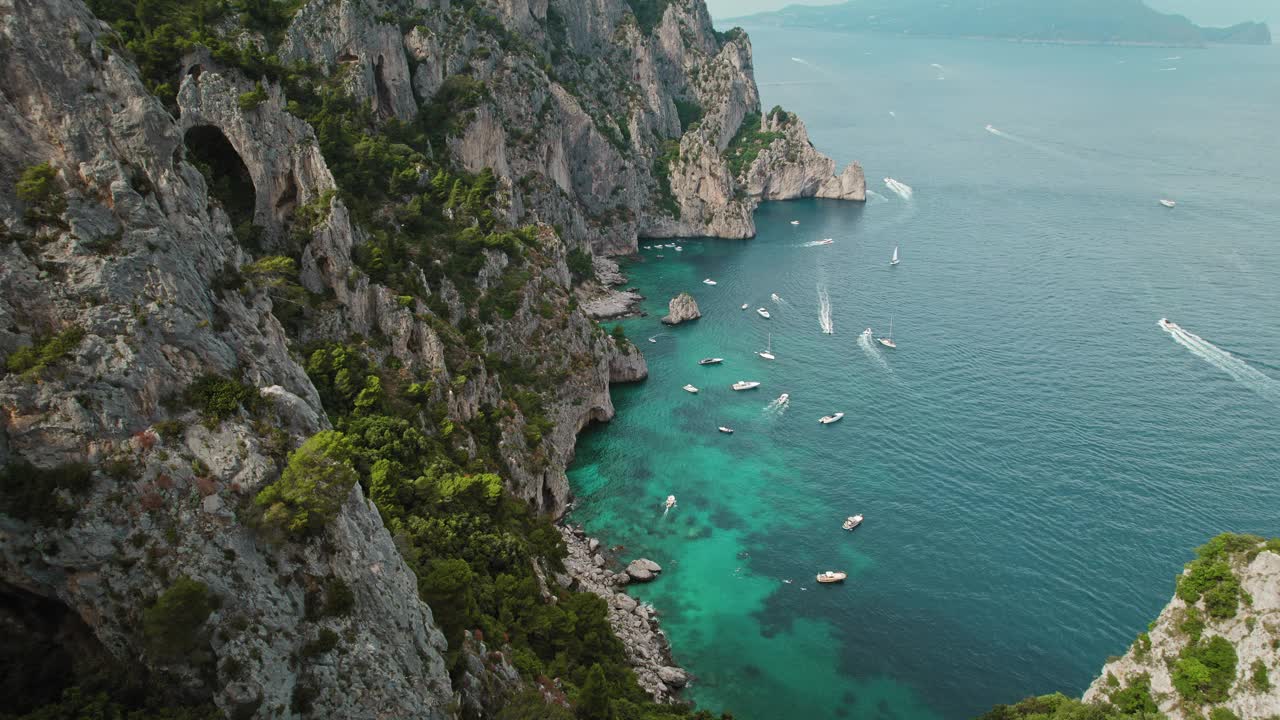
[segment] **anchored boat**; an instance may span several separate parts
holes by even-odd
[[[687,384],[682,388],[687,392],[693,394],[697,394],[699,391],[699,389],[691,384]]]
[[[761,307],[757,309],[757,312],[762,318],[769,319],[771,318],[771,314],[765,308]]]
[[[858,527],[862,523],[864,519],[862,515],[854,515],[854,516],[847,517],[842,526],[844,530],[851,531]]]
[[[840,421],[846,415],[842,412],[838,412],[831,415],[825,416],[819,420],[820,423],[826,425],[832,424]]]
[[[826,584],[843,582],[847,577],[847,572],[827,571],[816,576],[817,582]]]
[[[761,383],[754,381],[739,381],[731,386],[734,391],[742,391],[754,389],[760,387]]]
[[[727,434],[733,434],[734,430],[731,428],[725,426],[721,426],[717,429],[722,433]]]
[[[723,358],[705,358],[700,360],[698,364],[703,366],[719,364],[723,362]]]

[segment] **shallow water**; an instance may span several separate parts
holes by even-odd
[[[1161,49],[1060,47],[753,30],[757,71],[765,106],[780,103],[804,117],[816,145],[840,161],[862,160],[874,194],[865,206],[819,201],[768,204],[757,213],[759,236],[752,241],[688,240],[682,253],[648,250],[625,270],[647,296],[648,317],[623,323],[650,362],[650,380],[614,390],[619,418],[584,435],[570,477],[579,500],[572,521],[665,567],[660,580],[636,592],[661,610],[678,659],[698,677],[690,697],[748,720],[795,717],[964,718],[1035,692],[1082,692],[1109,655],[1120,653],[1169,599],[1175,574],[1197,545],[1219,531],[1280,532],[1280,209],[1274,172],[1280,161],[1273,125],[1280,98],[1280,47],[1184,51],[1173,72]],[[704,319],[672,330],[658,325],[667,299],[684,289],[697,297]],[[864,327],[885,335],[892,320],[898,351],[858,341]],[[813,575],[829,568],[851,573],[844,586],[816,586]],[[854,511],[868,516],[864,527],[846,534],[839,523]],[[735,394],[728,386],[737,379],[760,380],[761,389]],[[837,410],[849,414],[838,424],[822,427],[816,419]],[[1169,334],[1155,324],[1166,315],[1186,331]],[[792,396],[785,410],[765,408],[784,391]],[[912,189],[909,200],[882,180],[893,178]],[[674,492],[680,504],[664,517],[662,499]],[[776,363],[757,358],[771,336]],[[726,358],[721,366],[697,366],[706,355]],[[894,246],[901,246],[902,265],[887,265]],[[833,334],[824,333],[823,296]]]

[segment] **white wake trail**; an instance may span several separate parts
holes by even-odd
[[[790,400],[789,396],[781,396],[768,404],[764,409],[764,413],[769,415],[780,416],[784,415],[789,408]]]
[[[885,178],[884,182],[887,188],[896,194],[904,200],[911,200],[913,196],[913,189],[908,185],[892,178]]]
[[[874,341],[870,335],[864,333],[859,336],[858,344],[867,356],[877,364],[887,373],[892,374],[893,372],[880,350],[875,346]]]
[[[834,328],[831,305],[827,291],[824,286],[819,286],[818,291],[820,322],[821,329],[824,334],[834,334]]]
[[[1220,348],[1206,340],[1176,325],[1168,326],[1160,325],[1177,343],[1188,349],[1191,353],[1212,365],[1252,390],[1266,397],[1280,399],[1280,382],[1249,365],[1243,360]]]

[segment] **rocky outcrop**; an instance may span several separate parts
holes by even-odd
[[[642,558],[633,561],[626,566],[626,573],[631,580],[635,582],[648,582],[654,580],[662,570],[661,566],[650,560]]]
[[[755,162],[745,170],[742,180],[747,194],[762,200],[785,200],[806,197],[819,197],[842,200],[865,201],[865,179],[860,167],[855,163],[850,165],[838,176],[834,175],[835,162],[818,151],[810,144],[804,122],[792,113],[775,111],[761,121],[760,131],[776,137],[760,153]]]
[[[581,529],[561,526],[560,531],[568,549],[568,556],[564,564],[568,574],[557,579],[564,586],[591,592],[608,602],[610,622],[615,632],[623,642],[629,660],[642,687],[660,702],[675,699],[675,693],[690,682],[688,674],[673,662],[670,645],[658,622],[657,615],[653,608],[638,601],[619,590],[630,582],[630,565],[626,572],[618,572],[616,560],[605,555],[598,540],[588,537]],[[661,572],[657,565],[651,561],[636,561],[645,563],[646,572]],[[647,570],[651,566],[658,570]]]
[[[701,314],[695,299],[688,292],[683,292],[669,301],[669,313],[660,320],[667,325],[676,325],[701,318]]]
[[[1085,702],[1106,702],[1125,688],[1146,684],[1159,711],[1172,720],[1208,717],[1215,706],[1228,709],[1238,718],[1266,718],[1280,715],[1280,658],[1275,651],[1280,639],[1280,542],[1265,544],[1258,538],[1223,536],[1206,546],[1181,579],[1178,593],[1123,657],[1108,662],[1084,695]],[[1193,662],[1204,668],[1195,649],[1223,640],[1235,657],[1234,667],[1212,670],[1224,673],[1218,697],[1212,692],[1187,696],[1179,686],[1178,675],[1199,677],[1200,669],[1192,668]]]

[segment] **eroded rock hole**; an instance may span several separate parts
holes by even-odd
[[[208,183],[210,196],[218,202],[230,218],[238,238],[247,245],[256,246],[261,235],[261,228],[254,225],[256,201],[256,189],[251,176],[242,158],[220,129],[207,125],[199,125],[188,130],[184,139],[189,159],[204,175]]]

